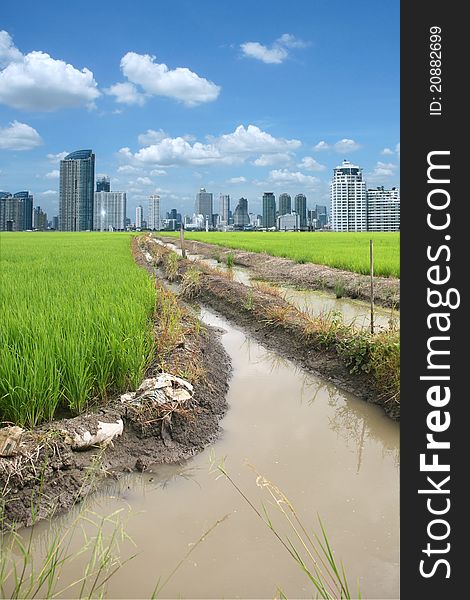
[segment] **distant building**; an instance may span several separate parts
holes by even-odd
[[[95,167],[95,156],[91,150],[81,150],[68,154],[60,163],[60,186],[59,209],[59,227],[61,231],[81,231],[93,229],[93,214]]]
[[[275,227],[276,223],[276,206],[275,197],[272,192],[265,192],[263,195],[262,204],[263,208],[262,215],[262,228],[271,228]]]
[[[59,226],[59,217],[57,216],[53,216],[52,223],[52,229],[57,230],[58,230]]]
[[[135,225],[137,229],[141,229],[142,228],[143,218],[143,207],[140,205],[136,207]]]
[[[331,211],[331,223],[333,231],[367,231],[367,197],[366,184],[362,176],[362,169],[346,160],[344,160],[342,164],[334,169],[333,178],[330,185]]]
[[[0,231],[23,231],[32,229],[33,197],[28,191],[21,191],[12,195],[8,192],[0,192]]]
[[[200,191],[196,195],[195,210],[195,214],[202,214],[206,220],[208,220],[210,224],[212,224],[213,204],[213,197],[212,193],[208,193],[205,188],[200,188]]]
[[[94,193],[94,204],[93,227],[94,231],[124,231],[126,228],[126,208],[127,200],[125,192],[117,192],[102,191]]]
[[[300,221],[300,229],[307,229],[307,200],[306,196],[302,193],[295,195],[294,204],[294,211],[299,215]]]
[[[161,228],[160,198],[158,194],[149,196],[148,222],[148,228],[151,230],[155,230],[159,231]]]
[[[298,231],[300,228],[300,216],[296,212],[279,216],[278,215],[277,222],[277,226],[278,230],[283,231]]]
[[[42,231],[47,230],[48,226],[47,214],[42,210],[40,206],[38,206],[33,209],[33,220],[32,229]]]
[[[248,212],[248,201],[244,197],[240,198],[233,214],[234,225],[234,229],[240,229],[242,230],[246,227],[250,225],[250,218]]]
[[[96,185],[96,192],[102,192],[100,191],[106,192],[110,192],[110,181],[109,177],[105,176],[104,176],[97,180]]]
[[[391,232],[400,230],[400,194],[398,188],[385,189],[383,186],[375,189],[367,189],[367,227],[368,231],[372,231]]]
[[[288,193],[283,193],[279,195],[278,202],[279,207],[278,210],[278,216],[281,216],[285,214],[290,214],[292,209],[291,208],[291,197]]]
[[[321,229],[325,228],[328,222],[328,220],[327,207],[322,205],[316,205],[316,210],[315,208],[317,223],[317,229]]]
[[[226,195],[220,194],[219,197],[219,225],[228,225],[229,223],[231,210],[230,212],[230,195]]]

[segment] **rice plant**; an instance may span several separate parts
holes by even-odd
[[[155,295],[151,279],[133,261],[130,250],[131,235],[127,234],[91,233],[10,233],[1,235],[0,304],[2,318],[0,322],[0,420],[30,427],[53,418],[60,407],[74,414],[80,413],[92,403],[107,401],[109,395],[138,386],[149,360],[153,345],[151,329]]]

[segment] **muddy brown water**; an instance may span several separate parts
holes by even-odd
[[[159,598],[273,598],[280,588],[288,598],[311,598],[315,596],[313,587],[278,542],[226,479],[209,472],[210,455],[225,459],[226,468],[241,488],[259,508],[263,500],[280,530],[290,533],[285,521],[256,482],[256,476],[248,462],[283,491],[295,506],[306,528],[318,530],[316,515],[320,515],[338,559],[342,559],[351,585],[355,590],[359,581],[363,598],[398,598],[399,502],[399,426],[379,408],[352,397],[319,378],[305,373],[258,344],[242,331],[204,308],[201,314],[204,322],[224,329],[222,341],[232,360],[233,370],[228,397],[229,409],[221,424],[223,430],[220,438],[213,446],[181,465],[157,465],[144,474],[130,474],[91,497],[86,504],[96,518],[121,510],[125,520],[125,530],[136,546],[124,541],[121,545],[122,559],[137,552],[136,557],[120,569],[110,580],[106,598],[149,598],[158,578],[167,576],[204,532],[226,515],[230,515],[197,546],[161,593]],[[33,554],[40,556],[49,532],[57,527],[69,527],[76,517],[77,509],[50,524],[40,523],[34,531]],[[84,555],[68,565],[61,579],[61,587],[83,575]],[[75,552],[83,546],[83,535],[77,532],[72,539],[71,550]],[[85,524],[85,530],[92,534],[93,528]],[[70,590],[61,597],[72,597]]]

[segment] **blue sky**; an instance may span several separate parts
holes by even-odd
[[[92,148],[96,155],[96,173],[110,175],[112,190],[128,191],[128,215],[133,219],[136,207],[152,193],[161,193],[163,212],[173,207],[192,215],[195,194],[201,186],[214,193],[216,212],[218,193],[230,193],[233,209],[240,196],[248,198],[250,212],[260,212],[263,191],[306,193],[308,206],[327,203],[331,170],[345,158],[363,167],[369,185],[399,186],[399,1],[296,0],[291,2],[182,0],[125,2],[121,0],[84,4],[51,0],[44,3],[29,1],[1,3],[0,17],[0,191],[31,190],[50,218],[58,213],[59,155],[83,148]]]

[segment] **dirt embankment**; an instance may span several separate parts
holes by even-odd
[[[85,416],[53,422],[24,434],[17,452],[12,456],[0,457],[0,514],[3,518],[0,526],[7,527],[13,523],[27,525],[69,508],[88,494],[108,475],[118,477],[125,472],[145,470],[150,463],[170,463],[189,458],[213,441],[220,432],[219,422],[226,410],[226,396],[231,363],[219,339],[220,333],[211,328],[194,327],[195,319],[183,308],[182,329],[185,333],[165,355],[165,372],[194,373],[193,385],[194,393],[190,408],[172,413],[170,426],[147,406],[146,410],[134,410],[116,397],[105,407],[96,410],[92,417]],[[121,419],[124,432],[105,448],[93,447],[80,451],[74,450],[64,437],[63,430],[76,431],[90,429],[90,422],[115,423]],[[146,374],[146,378],[157,377],[162,367],[156,357]],[[150,268],[134,244],[134,252],[137,262],[152,272]]]
[[[191,240],[185,240],[185,247],[188,252],[201,255],[207,258],[212,258],[216,256],[225,261],[229,254],[233,255],[234,263],[250,269],[257,278],[281,284],[289,284],[302,288],[334,291],[339,286],[342,290],[343,295],[355,299],[370,301],[370,276],[363,275],[326,266],[310,263],[301,264],[289,259],[271,256],[266,254],[237,250]],[[400,280],[395,278],[374,277],[374,301],[381,306],[399,309],[400,299]],[[158,236],[164,241],[180,246],[179,238]]]
[[[363,369],[362,365],[372,350],[366,334],[358,334],[357,339],[348,331],[334,330],[328,323],[323,330],[322,325],[308,317],[266,286],[248,287],[231,279],[227,274],[207,267],[203,264],[187,260],[169,261],[172,251],[154,242],[148,242],[147,247],[152,256],[154,264],[162,266],[162,272],[168,274],[171,265],[172,279],[181,281],[183,294],[186,286],[190,288],[192,296],[246,329],[259,341],[302,367],[327,379],[342,389],[348,391],[369,402],[381,405],[391,418],[399,420],[400,405],[395,386],[390,390],[388,381],[379,383],[369,369]],[[336,348],[344,348],[344,354],[339,353]],[[200,273],[197,277],[193,276],[195,269]]]

